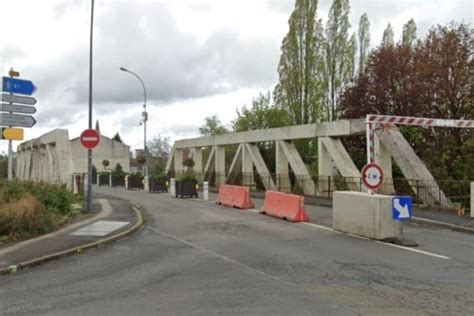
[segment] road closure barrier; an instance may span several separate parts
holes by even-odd
[[[218,197],[216,203],[221,205],[243,209],[253,208],[254,205],[251,199],[250,193],[250,189],[248,187],[223,184],[220,184],[219,189]]]
[[[305,211],[304,204],[304,197],[296,195],[288,194],[280,192],[272,191],[266,191],[264,203],[262,208],[260,211],[264,214],[294,222],[308,222],[309,218]]]

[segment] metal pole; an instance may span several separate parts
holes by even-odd
[[[146,111],[146,107],[147,97],[146,88],[143,81],[142,80],[137,74],[123,67],[119,67],[121,71],[127,72],[135,76],[140,82],[143,88],[144,92],[144,110],[142,114],[144,127],[144,155],[146,159],[144,166],[144,176],[148,176],[148,157],[147,153],[146,136],[146,123],[148,119],[148,116]]]
[[[9,140],[8,143],[8,163],[7,167],[8,171],[7,178],[8,176],[8,181],[12,181],[13,177],[13,157],[12,140]],[[10,78],[13,78],[12,73],[10,73]],[[10,96],[11,95],[14,93],[10,92]],[[13,68],[11,68],[11,71],[13,71]],[[11,115],[14,112],[10,112]],[[12,103],[13,102],[10,102],[10,106]],[[9,126],[10,128],[13,126]]]
[[[93,71],[92,73],[93,65],[93,28],[94,6],[94,0],[92,0],[91,7],[91,18],[90,37],[89,72],[89,129],[92,129],[92,93]],[[88,172],[87,195],[87,210],[90,212],[93,212],[92,193],[92,149],[88,149]]]
[[[367,115],[366,120],[366,140],[367,144],[366,148],[367,152],[367,164],[373,162],[372,159],[372,155],[371,150],[373,145],[372,142],[372,137],[371,139],[372,133],[371,128],[371,124],[369,120],[369,115]],[[373,194],[373,190],[372,190],[368,188],[368,192],[369,194]]]

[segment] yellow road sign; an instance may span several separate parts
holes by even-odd
[[[24,138],[24,130],[20,128],[1,128],[0,139],[11,140],[23,140]]]

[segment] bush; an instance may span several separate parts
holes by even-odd
[[[11,236],[11,237],[26,236],[30,237],[50,232],[54,227],[52,216],[52,212],[47,212],[45,208],[37,198],[31,194],[27,194],[16,201],[3,205],[0,209],[0,235]]]

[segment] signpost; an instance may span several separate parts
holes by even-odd
[[[33,114],[36,112],[36,108],[32,106],[27,106],[14,104],[10,104],[2,103],[4,104],[0,104],[0,113],[1,111],[8,112],[12,112],[28,114]]]
[[[23,140],[24,138],[24,131],[23,129],[15,128],[0,128],[0,139],[9,140]]]
[[[28,80],[19,79],[10,77],[2,77],[2,88],[3,92],[16,93],[26,95],[31,95],[36,91],[36,87],[33,83],[32,81]]]
[[[382,186],[384,178],[383,177],[383,172],[380,166],[374,163],[370,163],[366,165],[365,165],[362,170],[362,181],[369,191],[369,193],[372,193],[372,190],[376,190],[380,188]]]
[[[0,116],[0,125],[23,127],[27,128],[32,127],[36,124],[36,120],[32,116],[28,115],[21,115],[6,113],[2,113]]]
[[[1,101],[6,102],[17,103],[29,105],[35,105],[37,101],[34,97],[21,96],[17,95],[7,94],[2,94],[1,97]]]
[[[412,198],[409,196],[394,196],[392,199],[392,211],[393,219],[396,220],[410,219],[412,217],[413,209],[412,202]]]
[[[92,129],[88,129],[84,130],[80,137],[81,144],[87,149],[92,149],[96,147],[99,144],[100,140],[100,136],[96,130]]]
[[[36,90],[36,86],[29,80],[14,78],[20,76],[20,73],[12,68],[8,73],[10,77],[3,76],[2,79],[0,101],[9,103],[0,103],[0,139],[4,139],[8,140],[8,179],[10,182],[13,178],[13,158],[12,140],[23,140],[24,136],[24,132],[23,129],[13,128],[14,126],[23,127],[31,127],[35,125],[36,121],[32,116],[26,115],[18,115],[13,113],[32,114],[36,113],[36,108],[28,105],[36,105],[36,99],[32,97],[14,95],[14,93],[25,95],[32,95]],[[10,128],[1,128],[2,125],[7,126]],[[25,104],[27,105],[19,105],[13,103]]]

